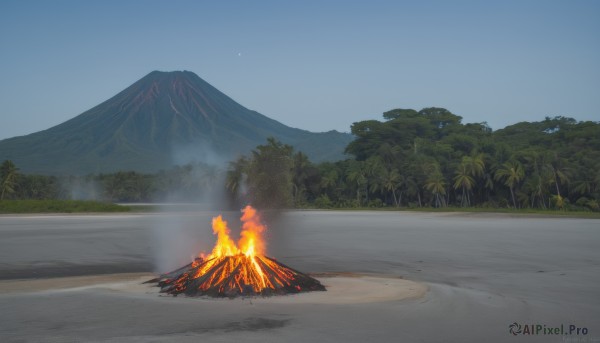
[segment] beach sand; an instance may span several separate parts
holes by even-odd
[[[398,278],[371,276],[345,273],[340,275],[331,273],[318,277],[319,281],[326,287],[327,291],[323,292],[309,292],[284,296],[258,297],[251,297],[245,298],[257,302],[264,302],[282,304],[345,304],[386,302],[422,298],[428,289],[424,284]],[[159,288],[144,282],[158,276],[150,273],[128,273],[126,274],[111,274],[88,276],[41,279],[13,280],[6,280],[0,281],[0,294],[57,293],[73,292],[85,290],[112,291],[135,296],[147,295],[153,297],[174,297],[159,293]],[[197,297],[205,301],[215,300],[208,297]]]
[[[290,211],[271,222],[267,234],[269,255],[296,269],[313,275],[328,287],[328,291],[293,295],[284,297],[223,299],[175,297],[158,294],[158,288],[140,283],[155,276],[152,271],[168,271],[190,262],[190,256],[211,248],[215,239],[210,230],[211,212],[138,215],[17,216],[0,218],[0,342],[397,342],[591,342],[600,340],[600,295],[598,285],[600,281],[599,220],[588,219],[514,217],[507,215],[484,215],[350,211]],[[508,326],[515,323],[553,326],[572,325],[588,328],[588,336],[512,336]],[[223,213],[233,223],[239,212]]]

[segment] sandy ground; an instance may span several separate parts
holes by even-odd
[[[17,293],[31,293],[49,291],[67,291],[75,289],[92,288],[132,290],[136,290],[143,293],[147,290],[145,286],[143,290],[136,286],[156,276],[155,274],[147,273],[130,273],[126,274],[107,274],[86,276],[37,279],[28,279],[4,280],[0,281],[0,294]]]
[[[12,316],[2,318],[3,324],[7,326],[0,335],[1,341],[63,342],[74,341],[123,342],[165,342],[228,341],[238,337],[250,342],[293,341],[301,342],[310,339],[337,341],[337,334],[322,324],[329,322],[345,326],[352,317],[361,314],[351,312],[370,307],[384,306],[423,299],[429,289],[425,284],[386,276],[335,274],[329,273],[317,277],[328,290],[324,292],[311,292],[285,296],[220,299],[205,297],[191,298],[182,296],[176,297],[160,294],[157,288],[143,282],[157,275],[148,273],[131,273],[28,280],[0,280],[0,303],[5,314],[13,308],[33,305],[32,312],[15,311]],[[320,322],[304,326],[303,321],[310,322],[316,318],[321,318]],[[350,341],[358,338],[349,336]]]
[[[231,342],[378,342],[387,341],[422,342],[600,342],[600,221],[591,219],[533,218],[493,215],[360,212],[296,211],[283,214],[269,222],[269,255],[296,269],[315,274],[330,291],[276,298],[214,299],[159,296],[156,289],[139,284],[154,271],[167,271],[189,260],[194,252],[207,251],[214,242],[208,223],[214,213],[183,213],[158,215],[76,216],[22,216],[0,217],[0,342]],[[586,336],[511,336],[508,326],[514,322],[549,326],[574,325],[588,329]],[[225,214],[234,226],[237,212]]]
[[[207,297],[197,298],[203,301],[253,301],[259,303],[290,304],[350,304],[387,302],[421,298],[427,293],[427,286],[423,284],[398,278],[382,277],[362,275],[337,275],[329,273],[323,276],[317,276],[321,283],[327,288],[327,292],[313,292],[284,296],[262,297],[254,297],[243,299],[215,299]],[[13,294],[26,294],[39,293],[43,294],[64,293],[82,291],[113,291],[137,297],[145,295],[149,297],[174,297],[159,293],[159,288],[145,283],[144,282],[157,276],[156,274],[146,273],[133,273],[129,274],[112,274],[88,276],[27,280],[8,280],[0,281],[0,294],[4,295]]]

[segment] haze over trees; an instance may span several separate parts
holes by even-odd
[[[4,200],[4,197],[15,192],[15,189],[18,169],[13,162],[9,160],[5,160],[0,167],[0,200]]]
[[[224,181],[223,171],[211,165],[198,163],[177,166],[151,174],[129,171],[118,172],[107,174],[91,174],[83,176],[51,176],[19,173],[14,176],[14,181],[4,193],[4,199],[30,199],[39,200],[54,199],[97,200],[115,202],[191,201],[197,201],[220,190]],[[3,184],[7,184],[5,174],[1,174]],[[5,160],[4,164],[13,162]]]
[[[462,123],[460,117],[443,108],[426,108],[419,111],[408,109],[394,109],[383,114],[383,121],[369,120],[355,123],[350,127],[355,139],[347,145],[346,151],[352,158],[335,162],[314,163],[303,153],[271,137],[247,156],[243,156],[231,162],[226,170],[203,164],[187,165],[152,174],[125,172],[64,178],[15,174],[15,165],[5,162],[2,167],[3,196],[9,198],[68,198],[74,196],[73,184],[81,186],[77,190],[99,199],[114,201],[150,201],[173,199],[173,194],[189,200],[198,199],[200,195],[220,189],[227,191],[233,207],[250,202],[261,208],[317,207],[322,208],[383,207],[460,207],[600,210],[600,122],[581,122],[565,117],[548,117],[538,122],[521,122],[493,132],[485,123]],[[70,184],[70,192],[65,189],[64,184]]]

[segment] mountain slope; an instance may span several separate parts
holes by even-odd
[[[273,136],[305,153],[314,161],[343,159],[343,150],[352,139],[351,135],[333,131],[322,133],[315,133],[286,126],[259,113],[245,108],[191,72],[187,71],[165,72],[154,71],[110,99],[70,120],[49,129],[28,135],[0,140],[0,160],[12,159],[23,172],[53,174],[77,174],[107,172],[118,170],[131,170],[151,172],[177,164],[200,160],[227,161],[239,154],[247,153],[257,145],[264,143],[267,137]]]

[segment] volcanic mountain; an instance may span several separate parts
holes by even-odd
[[[211,160],[227,161],[248,152],[271,136],[305,153],[314,161],[343,159],[343,150],[352,139],[351,135],[334,131],[315,133],[290,127],[244,107],[190,71],[161,72],[154,71],[103,103],[63,123],[43,131],[0,141],[0,160],[11,159],[23,172],[49,174],[82,174],[129,170],[152,172],[174,165],[197,161],[211,162]]]

